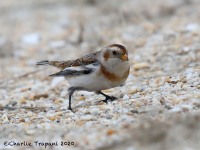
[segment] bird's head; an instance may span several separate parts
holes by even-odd
[[[114,62],[121,61],[119,62],[128,61],[128,52],[124,46],[119,44],[114,44],[110,45],[106,47],[102,50],[102,61],[105,62]]]

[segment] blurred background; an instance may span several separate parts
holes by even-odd
[[[13,0],[7,1],[1,1],[0,10],[0,22],[1,26],[0,33],[0,64],[1,70],[0,78],[4,78],[31,71],[36,61],[45,59],[60,60],[72,59],[90,52],[99,50],[103,47],[113,43],[120,43],[125,45],[131,54],[136,54],[131,57],[136,61],[149,61],[153,63],[154,55],[162,55],[162,51],[168,50],[187,51],[192,47],[199,47],[199,0],[168,0],[164,2],[160,0],[151,1],[131,0],[120,1],[114,0],[107,1],[87,0],[61,0],[55,1],[51,0],[33,1],[20,0],[20,2]],[[143,57],[144,53],[147,53],[148,57]],[[153,49],[159,47],[159,52]],[[173,58],[165,58],[170,61]],[[161,61],[166,61],[164,57]]]
[[[200,0],[82,0],[0,0],[0,126],[0,139],[18,139],[20,134],[22,139],[31,141],[38,140],[75,140],[76,146],[70,149],[93,149],[106,150],[110,149],[143,150],[168,150],[197,150],[200,146],[200,117],[199,113],[200,103],[200,20]],[[53,79],[47,75],[59,70],[52,67],[39,67],[34,64],[41,60],[64,60],[73,59],[98,50],[113,43],[123,44],[128,49],[131,71],[126,85],[106,92],[121,99],[108,105],[96,105],[93,100],[100,98],[94,94],[90,94],[82,92],[75,94],[73,104],[77,110],[75,114],[64,111],[68,102],[67,92],[68,84],[57,78]],[[0,149],[5,147],[0,144]],[[16,107],[21,109],[11,108]]]

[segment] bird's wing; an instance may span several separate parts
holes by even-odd
[[[73,63],[74,61],[69,60],[67,61],[52,61],[44,60],[46,61],[41,61],[36,64],[37,65],[51,65],[55,67],[60,69],[61,70],[66,69],[64,68],[70,67]]]
[[[78,59],[74,60],[74,61],[71,66],[82,66],[89,65],[100,61],[98,61],[99,54],[100,56],[100,51],[96,52],[95,52],[84,56]]]
[[[91,64],[96,63],[98,62],[98,58],[100,54],[100,51],[96,52],[95,52],[84,56],[80,58],[75,60],[59,61],[42,61],[37,63],[37,65],[51,65],[60,69],[63,70],[69,67],[80,66],[85,66]]]
[[[49,75],[54,77],[57,76],[63,76],[68,77],[72,76],[70,77],[85,75],[89,74],[93,72],[99,67],[100,63],[99,62],[95,62],[87,65],[81,66],[76,66],[70,67],[60,71],[54,74]]]
[[[66,69],[64,70],[63,70],[54,74],[48,75],[50,76],[54,76],[52,77],[59,76],[76,76],[89,74],[94,71],[91,69],[78,70]]]

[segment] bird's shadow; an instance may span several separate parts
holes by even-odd
[[[16,104],[14,105],[8,105],[10,104],[4,106],[0,106],[0,111],[6,110],[11,111],[22,110],[22,109],[34,112],[48,112],[49,110],[64,111],[71,111],[67,109],[67,105],[66,108],[62,109],[58,107],[41,107],[25,106],[16,106]],[[102,101],[104,100],[99,100],[95,101],[85,101],[84,103],[80,104],[78,104],[74,105],[72,113],[73,112],[79,111],[77,110],[80,108],[87,108],[93,106],[103,105],[107,105],[108,104]],[[121,99],[117,99],[114,101],[118,101]],[[111,102],[113,101],[108,101]]]
[[[4,107],[0,107],[0,108],[1,111],[6,110],[11,111],[20,110],[22,109],[29,110],[34,112],[38,112],[36,111],[41,112],[41,111],[45,112],[49,110],[55,110],[55,108],[49,107],[38,107],[24,106],[19,107],[13,106],[2,106]]]

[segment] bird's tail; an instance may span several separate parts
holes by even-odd
[[[53,66],[62,70],[68,67],[71,67],[73,65],[74,61],[66,60],[68,61],[52,61],[44,60],[46,61],[41,61],[35,64],[38,65],[49,65]]]
[[[47,60],[43,61],[41,61],[36,63],[36,65],[50,65],[49,61]]]

